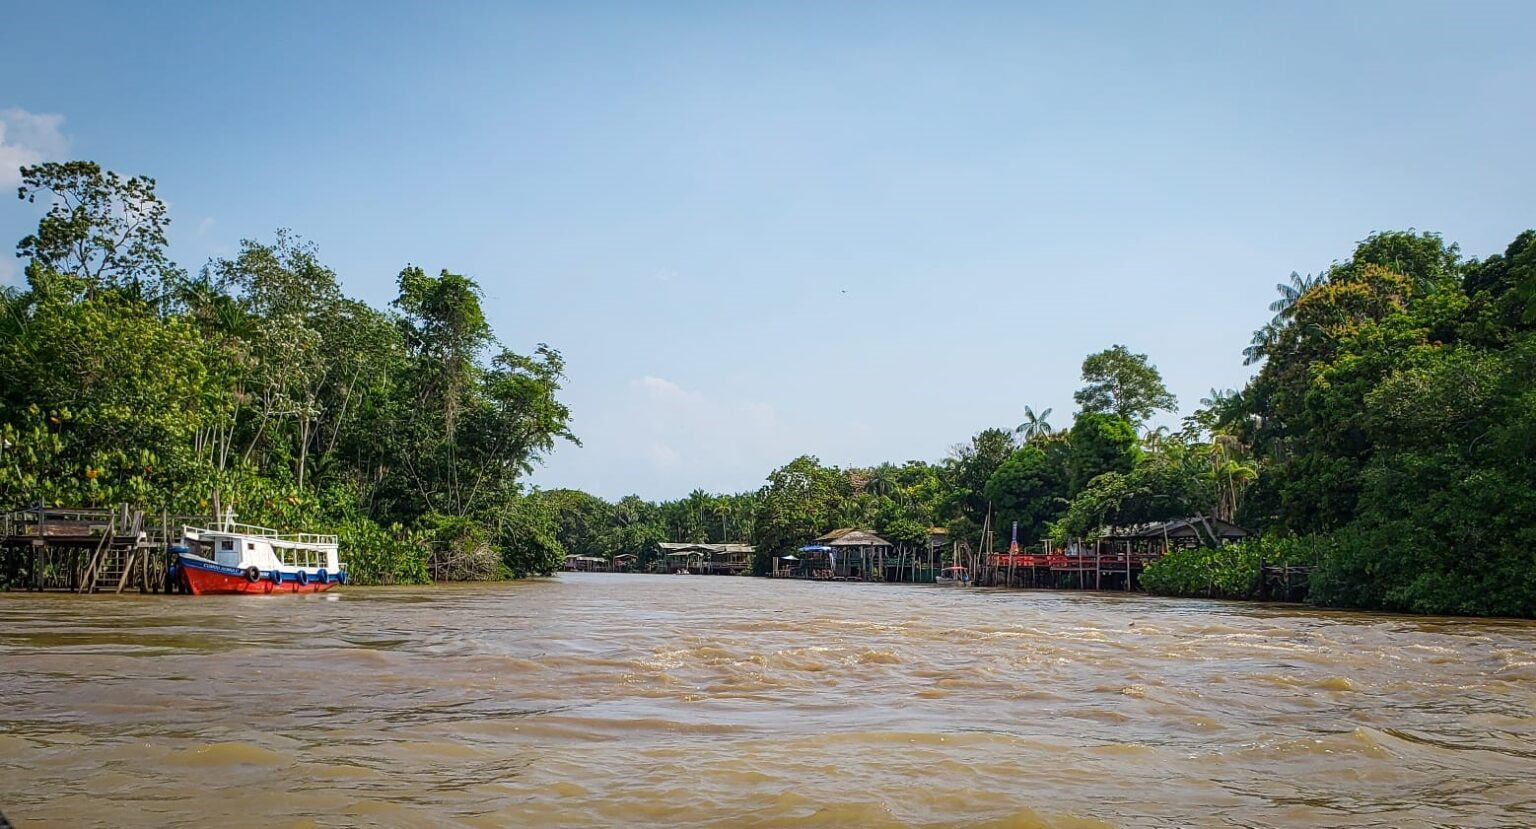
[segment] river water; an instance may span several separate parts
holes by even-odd
[[[49,827],[979,826],[993,827],[1536,827],[1536,623],[1395,617],[1128,596],[702,577],[567,574],[553,581],[405,589],[348,588],[314,597],[149,597],[0,595],[0,809],[22,829]]]

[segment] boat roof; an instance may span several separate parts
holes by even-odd
[[[184,526],[182,535],[199,539],[206,537],[224,537],[248,539],[258,539],[284,546],[315,547],[330,547],[337,546],[339,542],[338,536],[327,534],[299,533],[286,533],[270,528],[224,521],[219,527],[208,528]]]

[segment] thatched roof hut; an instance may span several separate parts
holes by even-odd
[[[681,542],[660,542],[657,547],[667,561],[669,568],[679,569],[685,567],[696,568],[703,572],[729,574],[736,574],[746,571],[751,565],[751,559],[756,549],[753,545],[736,543],[717,544]]]
[[[836,548],[848,547],[861,548],[892,547],[891,543],[869,531],[857,530],[849,530],[839,535],[834,539],[824,542],[829,546]]]

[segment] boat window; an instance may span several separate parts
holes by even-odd
[[[250,550],[254,550],[255,546],[253,542],[248,542],[247,545],[247,549]]]
[[[234,544],[232,539],[222,539],[221,542],[221,549],[226,550],[234,550]]]

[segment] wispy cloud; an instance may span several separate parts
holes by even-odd
[[[61,114],[35,113],[16,107],[0,109],[0,187],[9,188],[20,184],[20,167],[62,158],[68,150],[68,143],[62,131],[64,118]]]
[[[651,463],[658,469],[670,469],[677,466],[679,459],[679,453],[669,446],[658,441],[653,441],[649,452]]]
[[[777,442],[778,417],[773,407],[760,401],[730,398],[684,387],[678,383],[661,377],[646,375],[630,382],[632,395],[624,413],[613,424],[625,433],[624,441],[646,448],[639,458],[655,473],[668,479],[706,475],[720,464],[734,459],[759,464],[759,450]]]
[[[643,392],[646,397],[656,401],[669,401],[689,403],[700,403],[704,400],[701,394],[685,390],[679,385],[667,379],[647,375],[632,382],[631,386]]]

